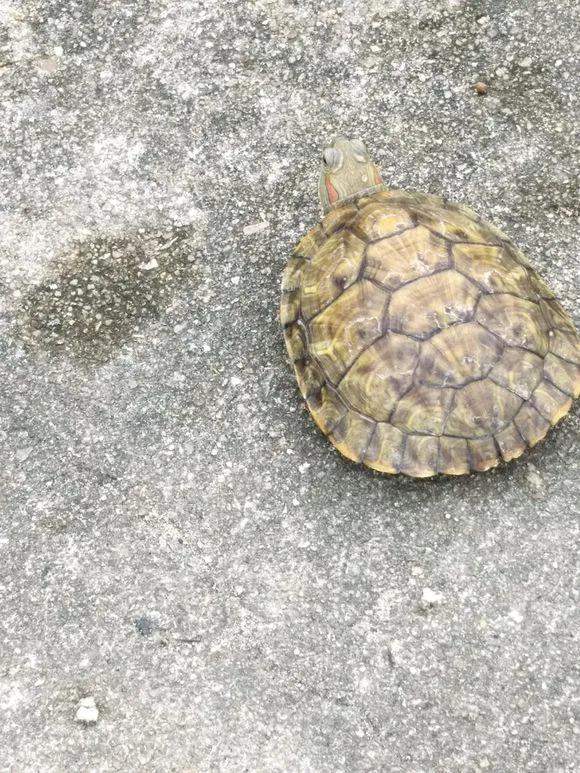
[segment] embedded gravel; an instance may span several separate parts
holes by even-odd
[[[578,76],[574,68],[580,11],[576,0],[364,0],[340,3],[276,0],[125,2],[6,1],[0,7],[0,508],[0,771],[203,771],[573,771],[577,769],[578,626],[577,554],[579,497],[577,408],[536,450],[509,466],[464,478],[421,481],[376,475],[339,457],[305,413],[286,357],[277,319],[279,279],[292,245],[318,218],[317,177],[321,147],[338,130],[364,139],[394,186],[425,190],[467,203],[515,239],[578,321]]]

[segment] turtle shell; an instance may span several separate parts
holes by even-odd
[[[580,390],[580,342],[571,319],[523,255],[500,231],[482,221],[467,207],[452,205],[432,195],[386,190],[333,209],[297,245],[283,276],[281,314],[287,349],[294,366],[299,387],[318,426],[344,456],[382,472],[426,477],[441,473],[457,475],[490,469],[503,459],[509,462],[537,443],[567,413]]]

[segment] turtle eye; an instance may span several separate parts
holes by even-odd
[[[366,149],[363,143],[360,139],[355,139],[351,141],[351,146],[355,157],[357,161],[362,162],[366,162],[368,159],[368,154]]]
[[[322,156],[324,164],[334,170],[338,169],[342,163],[342,152],[335,148],[326,148],[324,151]]]

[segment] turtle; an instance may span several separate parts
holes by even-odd
[[[344,457],[383,473],[419,478],[484,471],[517,458],[544,438],[550,428],[567,414],[580,391],[580,340],[571,318],[525,256],[506,235],[468,208],[436,195],[392,188],[384,183],[363,142],[340,135],[323,152],[319,186],[322,220],[298,241],[283,273],[280,315],[286,347],[303,398],[317,426]]]

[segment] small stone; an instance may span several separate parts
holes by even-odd
[[[425,587],[422,592],[422,595],[420,604],[421,608],[425,610],[441,604],[443,603],[444,597],[441,593],[433,590],[428,587]]]
[[[243,228],[244,235],[253,235],[261,232],[269,228],[269,221],[262,221],[257,223],[248,225]]]
[[[32,447],[25,447],[16,450],[15,457],[18,462],[22,462],[26,460],[30,455],[32,451]]]
[[[515,609],[513,610],[512,610],[508,613],[508,617],[514,622],[520,625],[524,618],[522,614],[522,613]]]
[[[85,724],[92,724],[96,723],[99,717],[99,712],[93,696],[87,696],[79,701],[76,716],[76,721]]]
[[[488,93],[489,87],[485,82],[479,81],[480,82],[476,82],[473,86],[474,89],[478,95],[484,95]]]
[[[526,470],[526,481],[530,491],[530,496],[535,499],[540,499],[544,497],[545,493],[545,488],[544,481],[539,471],[532,463],[528,463]]]
[[[518,63],[521,68],[525,69],[529,69],[532,65],[533,61],[531,57],[526,57],[526,58],[522,60]]]
[[[159,265],[157,260],[153,256],[147,263],[143,263],[139,265],[140,270],[148,271],[156,269]]]
[[[310,468],[310,464],[307,462],[305,462],[298,466],[298,468],[300,473],[303,474]]]
[[[37,65],[39,70],[46,73],[51,74],[55,72],[58,68],[58,61],[53,57],[49,57],[39,60]]]

